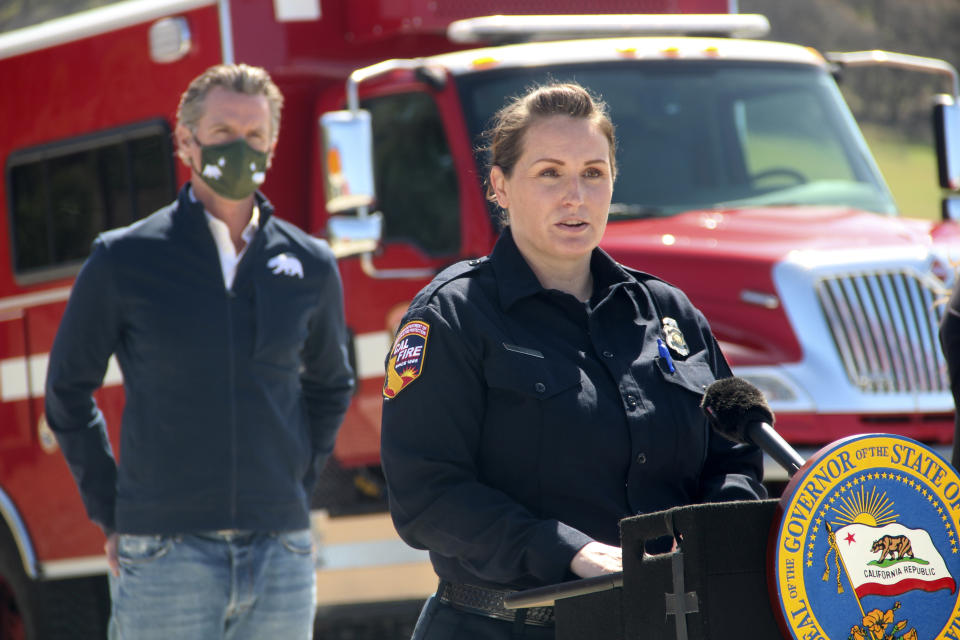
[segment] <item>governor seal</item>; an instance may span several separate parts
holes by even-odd
[[[800,640],[960,640],[960,611],[956,579],[960,573],[960,556],[957,537],[960,520],[960,477],[942,457],[915,441],[897,436],[872,434],[849,437],[823,448],[793,477],[781,497],[771,537],[771,597],[784,637]]]

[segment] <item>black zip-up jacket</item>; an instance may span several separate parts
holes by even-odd
[[[731,443],[712,432],[698,406],[706,385],[731,373],[704,317],[680,290],[649,275],[624,268],[598,248],[591,259],[595,295],[586,305],[567,293],[544,289],[518,250],[507,227],[489,258],[456,264],[439,274],[411,303],[388,359],[381,436],[381,453],[393,520],[402,538],[415,548],[428,549],[434,568],[442,580],[520,590],[570,579],[569,565],[576,552],[592,540],[618,546],[620,519],[689,503],[763,498],[761,453],[756,447]]]
[[[326,243],[273,216],[273,206],[259,193],[260,226],[239,264],[232,288],[225,289],[219,256],[201,204],[190,199],[188,184],[171,205],[130,226],[102,233],[78,276],[51,351],[46,386],[46,414],[77,483],[89,516],[109,533],[166,534],[226,529],[278,531],[309,527],[308,497],[318,470],[332,452],[335,436],[352,395],[353,376],[347,357],[341,283],[334,258]],[[119,469],[114,461],[103,416],[91,395],[101,384],[111,355],[115,353],[123,374],[126,399],[121,428]]]

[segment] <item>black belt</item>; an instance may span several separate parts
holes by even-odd
[[[437,598],[442,602],[450,605],[459,610],[511,622],[517,621],[519,613],[523,623],[538,626],[554,626],[554,607],[533,607],[517,610],[507,609],[503,603],[504,596],[512,591],[491,589],[467,584],[453,583],[441,579],[437,592]]]

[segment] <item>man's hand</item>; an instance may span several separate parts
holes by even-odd
[[[119,575],[119,565],[117,557],[117,533],[112,533],[107,536],[104,548],[106,555],[109,569],[113,576],[118,577]]]
[[[583,578],[587,578],[622,571],[622,548],[594,541],[581,548],[571,561],[570,566],[573,573]]]

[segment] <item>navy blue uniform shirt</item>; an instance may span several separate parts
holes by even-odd
[[[618,521],[624,517],[702,501],[763,498],[761,453],[755,448],[731,443],[711,432],[698,407],[704,388],[717,378],[732,375],[704,318],[681,291],[651,276],[624,268],[598,248],[591,258],[595,294],[587,304],[566,293],[544,289],[519,252],[507,228],[489,258],[454,265],[437,276],[412,302],[388,358],[382,428],[382,456],[394,522],[402,538],[414,547],[428,549],[437,574],[445,580],[505,588],[527,588],[570,579],[569,563],[580,548],[593,540],[619,546]],[[673,318],[682,340],[674,333],[668,358],[662,356],[658,341],[667,344],[663,318]]]

